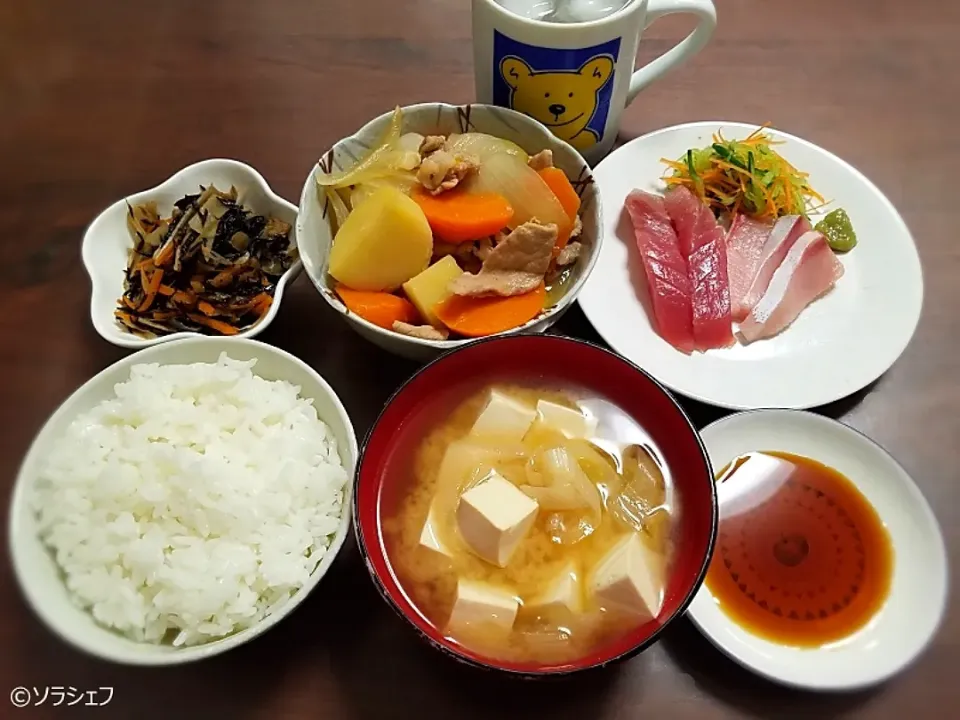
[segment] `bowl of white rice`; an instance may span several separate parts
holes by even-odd
[[[308,365],[286,352],[260,342],[233,338],[191,338],[153,346],[131,355],[102,371],[71,395],[41,429],[22,464],[11,501],[10,546],[14,570],[28,603],[53,631],[75,647],[110,661],[142,665],[178,664],[211,656],[242,644],[273,626],[301,602],[329,569],[348,532],[357,442],[350,419],[333,389]]]

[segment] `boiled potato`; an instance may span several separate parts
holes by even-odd
[[[335,237],[329,260],[329,273],[338,281],[355,290],[374,291],[387,291],[395,289],[423,271],[428,265],[433,249],[432,232],[422,211],[412,199],[393,187],[384,186],[378,189],[348,215]]]
[[[447,299],[451,294],[449,287],[452,281],[463,273],[456,261],[453,257],[448,255],[441,259],[413,278],[403,284],[403,290],[425,320],[436,327],[444,327],[434,311],[436,306]]]

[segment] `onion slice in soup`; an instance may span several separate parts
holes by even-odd
[[[601,511],[601,499],[597,489],[586,475],[575,458],[569,453],[565,447],[559,447],[545,451],[542,455],[542,463],[546,473],[551,479],[551,485],[555,487],[571,487],[583,498],[585,506],[589,508],[594,516],[599,516]]]
[[[479,445],[468,440],[452,442],[445,453],[438,469],[436,490],[432,503],[433,511],[436,522],[434,529],[441,544],[449,548],[466,548],[456,526],[456,512],[460,497],[463,493],[483,480],[495,466],[497,459],[495,451],[488,447]]]
[[[574,456],[567,450],[566,445],[545,450],[537,456],[537,464],[546,480],[549,494],[544,493],[551,505],[556,507],[556,511],[546,517],[546,528],[554,541],[564,545],[573,544],[592,534],[600,525],[602,520],[601,509],[601,497],[597,488],[587,476]],[[558,506],[571,502],[573,497],[579,497],[580,504],[577,508],[562,509]],[[579,510],[587,512],[575,512]]]
[[[628,529],[640,532],[644,530],[648,519],[657,509],[666,512],[664,505],[666,498],[664,479],[661,471],[647,450],[639,445],[628,445],[622,453],[623,467],[623,487],[607,506],[612,516]]]
[[[571,486],[553,486],[541,487],[529,485],[522,485],[518,488],[527,495],[538,502],[541,509],[553,511],[564,510],[574,510],[589,507],[583,497]]]

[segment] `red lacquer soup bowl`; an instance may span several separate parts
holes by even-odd
[[[367,437],[360,461],[354,498],[354,524],[358,543],[373,580],[384,599],[434,647],[457,660],[480,667],[531,676],[559,675],[593,668],[630,657],[655,642],[664,628],[684,612],[703,580],[714,545],[718,516],[713,474],[704,446],[690,420],[669,393],[645,372],[611,352],[582,341],[550,335],[515,335],[474,342],[440,357],[413,376],[391,398]],[[392,504],[410,478],[413,451],[426,431],[470,394],[496,381],[524,382],[577,388],[609,399],[637,421],[653,439],[670,471],[680,510],[674,530],[674,553],[660,616],[575,661],[549,665],[512,662],[485,657],[444,636],[410,601],[392,568],[383,543],[381,509]]]

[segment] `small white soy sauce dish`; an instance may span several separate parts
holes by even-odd
[[[701,632],[728,657],[755,673],[782,684],[817,691],[847,691],[875,685],[900,672],[917,659],[935,637],[946,608],[948,592],[948,572],[945,545],[934,513],[913,480],[891,455],[867,437],[840,422],[813,413],[791,410],[759,410],[730,415],[708,426],[700,433],[714,469],[720,469],[745,454],[766,451],[784,452],[812,459],[844,475],[872,506],[889,537],[893,552],[892,573],[886,600],[865,624],[841,639],[816,647],[800,647],[779,643],[753,633],[727,615],[709,587],[709,578],[701,587],[688,609],[688,616]],[[725,502],[720,493],[720,533],[723,529]],[[728,496],[740,501],[743,492]],[[746,482],[755,482],[755,477],[747,475]],[[737,481],[736,472],[726,482]]]

